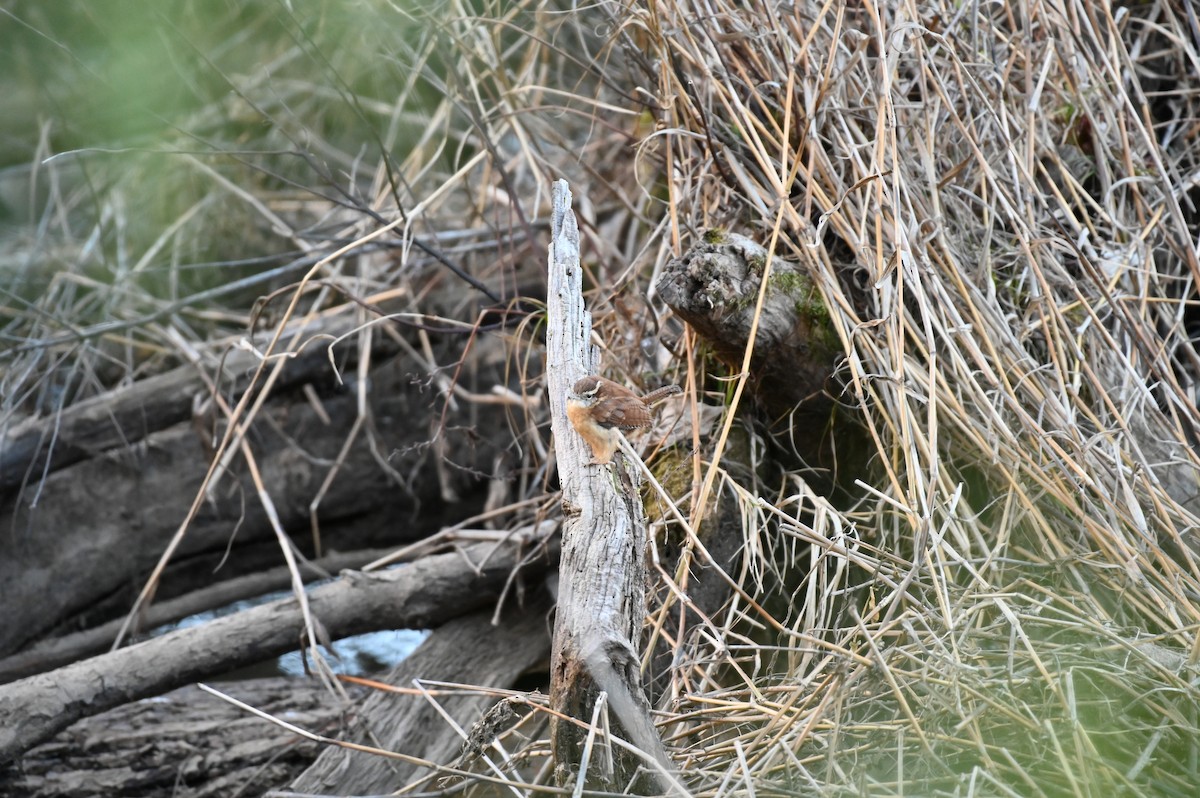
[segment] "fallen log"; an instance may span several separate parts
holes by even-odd
[[[368,393],[369,433],[358,433],[357,444],[345,450],[346,440],[361,428],[358,392],[338,385],[329,374],[312,391],[315,401],[296,392],[280,394],[263,407],[250,434],[250,444],[282,525],[311,556],[314,497],[324,495],[315,514],[325,545],[341,548],[402,544],[434,533],[454,514],[451,524],[481,507],[487,490],[481,475],[489,473],[497,453],[512,442],[502,406],[462,403],[445,418],[437,450],[427,445],[441,417],[443,399],[411,388],[414,363],[398,358],[378,364],[370,373],[372,385]],[[4,557],[0,557],[0,605],[21,622],[0,624],[0,656],[11,653],[84,613],[94,614],[101,600],[126,609],[175,533],[201,487],[210,458],[190,420],[152,433],[140,442],[54,471],[34,490],[0,496],[0,527],[6,530]],[[195,580],[163,579],[158,595],[165,599],[213,581],[212,568],[231,548],[235,554],[255,545],[278,549],[267,513],[255,497],[255,485],[236,459],[233,470],[195,516],[174,558],[174,566]],[[349,528],[366,513],[389,519],[374,539],[338,539],[328,533]],[[229,556],[225,573],[232,575],[279,563],[277,554],[273,562]],[[194,573],[183,570],[193,560],[204,560]]]
[[[351,740],[440,764],[448,764],[457,757],[464,740],[424,696],[411,693],[413,680],[435,681],[483,688],[479,692],[457,691],[436,699],[444,712],[465,730],[498,700],[485,692],[488,687],[511,688],[521,675],[537,667],[544,674],[550,651],[549,619],[550,599],[544,594],[524,608],[511,608],[496,625],[491,611],[478,612],[443,624],[382,681],[411,692],[402,695],[375,691],[354,713]],[[312,766],[290,784],[290,792],[305,794],[370,795],[390,794],[438,772],[423,769],[410,762],[384,758],[348,748],[326,748]]]
[[[196,396],[208,395],[209,378],[189,364],[79,402],[47,417],[31,417],[12,427],[0,427],[0,494],[23,485],[32,486],[54,471],[114,449],[124,449],[145,439],[151,434],[192,418]],[[311,380],[329,370],[328,340],[343,335],[359,322],[348,314],[306,326],[305,337],[326,341],[326,346],[313,345],[288,360],[275,388],[282,389]],[[251,371],[258,362],[258,354],[244,348],[232,348],[223,358],[212,358],[213,381],[235,398],[247,388]],[[386,336],[376,336],[375,356],[383,356],[397,348]],[[344,349],[353,356],[354,338],[350,338]],[[286,332],[282,340],[292,337]]]
[[[190,685],[159,697],[133,702],[82,720],[26,753],[18,766],[0,767],[0,795],[28,798],[94,798],[99,795],[126,798],[216,798],[229,795],[259,795],[270,786],[294,777],[317,759],[320,745],[253,716]],[[331,698],[327,688],[316,680],[282,676],[220,685],[242,701],[308,729],[335,736],[346,723],[345,707]],[[359,698],[361,688],[351,688],[351,697]]]
[[[227,580],[168,601],[152,604],[140,619],[143,628],[151,629],[269,593],[290,588],[293,575],[285,565],[269,570]],[[57,668],[102,653],[111,648],[124,621],[120,619],[84,631],[49,639],[0,661],[0,684]],[[333,552],[323,558],[299,563],[300,574],[306,583],[331,577],[344,569],[357,569],[392,552],[392,549],[370,549],[343,553]]]
[[[159,637],[88,660],[0,687],[0,763],[7,762],[83,717],[299,648],[304,621],[297,600],[289,598]],[[307,600],[314,616],[332,639],[380,629],[432,627],[495,602],[517,570],[526,578],[538,578],[557,557],[557,546],[542,547],[530,536],[518,536],[510,545],[477,544],[456,552],[432,556],[405,567],[381,573],[353,573],[311,591]]]

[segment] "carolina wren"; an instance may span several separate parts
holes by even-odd
[[[577,380],[567,400],[567,415],[572,425],[587,443],[593,454],[592,464],[609,464],[619,445],[621,432],[650,427],[653,421],[650,405],[682,391],[677,385],[665,386],[640,397],[624,386],[611,380],[594,375]]]

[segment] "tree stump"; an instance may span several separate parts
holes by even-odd
[[[610,467],[588,463],[592,454],[566,418],[566,395],[577,380],[598,369],[590,348],[591,322],[583,302],[578,230],[565,180],[554,185],[548,297],[547,380],[565,518],[563,530],[558,602],[551,665],[550,708],[580,723],[557,719],[552,723],[551,742],[558,784],[573,786],[580,778],[591,787],[621,791],[646,791],[652,783],[669,784],[667,757],[652,722],[640,677],[640,641],[645,614],[647,528],[638,491],[639,471],[620,454]],[[603,737],[592,747],[597,702],[602,693],[615,718],[614,730],[641,750],[639,755],[618,747],[611,758],[601,753],[612,747]],[[640,767],[649,764],[656,779],[645,779]]]

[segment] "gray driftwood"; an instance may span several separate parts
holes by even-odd
[[[454,513],[454,522],[482,506],[487,487],[480,473],[489,473],[497,453],[512,441],[502,407],[460,403],[437,432],[444,400],[436,392],[413,384],[420,366],[401,357],[381,360],[370,372],[369,419],[340,463],[339,456],[358,419],[358,399],[354,385],[338,386],[326,360],[324,372],[311,383],[315,402],[295,391],[282,391],[265,405],[248,437],[282,524],[303,547],[311,537],[310,504],[336,468],[318,511],[324,543],[342,548],[403,543],[433,534]],[[52,471],[38,485],[0,495],[0,517],[4,555],[0,560],[0,604],[9,614],[0,627],[0,657],[82,617],[89,625],[126,610],[188,512],[211,459],[191,418],[143,435],[137,443],[107,450]],[[220,578],[282,563],[274,533],[240,457],[191,524],[157,595],[164,599],[212,582],[214,566],[233,547]],[[113,408],[144,399],[146,416],[157,416],[154,403],[175,401],[172,397],[136,395],[136,400],[119,391],[108,398]],[[464,386],[486,393],[497,383],[473,380],[463,373]],[[426,444],[436,433],[443,445],[437,452]],[[105,598],[113,603],[108,616],[97,605]],[[429,467],[438,457],[450,461],[450,467]],[[133,439],[142,433],[140,427],[128,431]],[[119,437],[121,422],[108,432]],[[444,498],[457,490],[454,502]]]
[[[550,601],[544,596],[523,608],[511,607],[494,626],[492,610],[485,610],[450,621],[434,631],[421,646],[380,681],[409,689],[415,679],[488,687],[511,688],[522,674],[541,665],[543,674],[550,648],[549,619]],[[424,696],[374,692],[353,713],[354,719],[347,739],[441,764],[450,764],[457,758],[464,741]],[[324,750],[315,763],[292,783],[288,794],[383,795],[437,773],[406,762],[333,746]],[[466,731],[498,699],[482,693],[437,697],[442,709]]]
[[[195,615],[292,587],[292,575],[286,565],[227,580],[168,601],[152,604],[141,618],[143,628],[152,629]],[[0,662],[0,684],[63,666],[110,650],[125,619],[119,619],[96,627],[64,636],[47,639]],[[300,575],[306,583],[329,578],[345,569],[356,569],[392,553],[395,549],[370,549],[343,553],[332,552],[321,559],[299,562]]]
[[[208,393],[205,377],[191,365],[147,378],[67,407],[52,416],[28,418],[16,425],[0,427],[0,493],[22,486],[33,492],[46,474],[113,449],[123,449],[144,440],[148,435],[191,418],[195,399]],[[223,390],[237,397],[246,387],[258,357],[247,349],[233,349],[220,361],[212,364]],[[329,359],[324,346],[312,345],[288,361],[276,389],[286,389],[329,370]],[[322,342],[347,333],[356,321],[350,317],[333,320],[318,330],[308,328],[310,337],[320,331]],[[395,350],[395,344],[379,335],[376,355]]]
[[[579,768],[587,767],[587,784],[617,790],[645,790],[658,779],[647,780],[638,773],[649,761],[655,774],[670,766],[653,724],[640,677],[641,639],[645,614],[647,530],[638,489],[638,470],[619,456],[610,467],[589,464],[591,452],[566,419],[566,395],[575,381],[598,368],[590,349],[591,321],[583,303],[578,231],[566,182],[559,180],[554,187],[548,288],[547,381],[565,517],[551,672],[551,709],[590,724],[599,693],[605,692],[616,731],[644,751],[645,759],[620,751],[611,772],[605,772],[597,757],[581,765],[587,730],[566,722],[552,723],[551,743],[559,785],[574,784]]]
[[[317,757],[320,745],[252,715],[191,685],[152,699],[130,703],[81,721],[30,751],[18,766],[0,767],[0,795],[27,798],[96,798],[103,795],[130,798],[223,798],[234,795],[255,796],[302,771]],[[343,709],[318,681],[292,677],[253,680],[216,686],[239,700],[309,730],[335,737],[343,726]]]
[[[144,698],[298,648],[304,625],[296,599],[289,598],[159,637],[88,660],[0,687],[0,763],[6,762],[82,718],[127,702]],[[309,592],[312,613],[332,639],[379,629],[433,627],[462,614],[494,604],[517,568],[524,566],[530,577],[539,578],[557,553],[552,548],[538,549],[531,540],[532,551],[515,542],[507,545],[479,544],[451,553],[432,556],[393,571],[368,574],[354,573]]]

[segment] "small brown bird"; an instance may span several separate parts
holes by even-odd
[[[640,397],[631,390],[611,380],[593,375],[581,379],[575,383],[567,401],[567,415],[572,425],[587,443],[593,454],[592,464],[609,464],[619,445],[620,433],[651,426],[653,419],[650,406],[667,397],[682,392],[678,385],[665,386]]]

